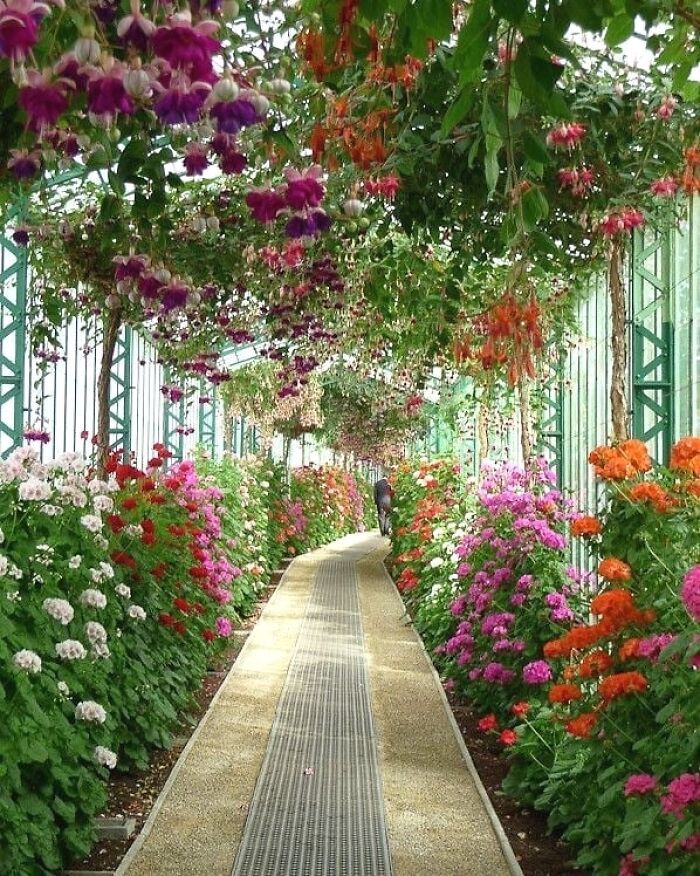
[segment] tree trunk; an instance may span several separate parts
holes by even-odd
[[[233,434],[233,413],[230,405],[225,404],[223,414],[223,436],[224,456],[227,457],[232,456]]]
[[[522,374],[519,384],[519,402],[521,425],[521,443],[524,465],[526,469],[531,465],[533,451],[532,432],[532,426],[530,408],[530,399],[529,384],[527,378]]]
[[[489,444],[488,421],[488,408],[484,400],[479,403],[478,420],[478,442],[479,466],[483,460],[488,458],[490,448]]]
[[[623,265],[625,250],[624,241],[616,237],[610,246],[608,269],[608,288],[611,305],[612,333],[611,337],[612,367],[610,392],[613,438],[617,442],[626,440],[629,436],[628,421],[627,373],[628,364],[626,297],[623,281]]]
[[[101,365],[97,385],[98,419],[97,439],[99,451],[99,468],[103,473],[108,458],[110,446],[110,389],[111,373],[116,345],[121,325],[121,310],[110,311],[103,323],[103,339]]]

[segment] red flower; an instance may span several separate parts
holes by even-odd
[[[114,533],[119,533],[127,525],[125,521],[118,515],[114,514],[107,515],[107,523]]]
[[[200,579],[208,577],[208,571],[204,568],[199,566],[195,566],[190,568],[189,572],[190,576],[196,579]]]
[[[479,720],[477,725],[479,730],[485,732],[497,729],[498,725],[498,722],[495,714],[492,713]]]
[[[158,457],[154,457],[148,461],[148,468],[158,468],[163,465],[163,460]]]
[[[159,621],[163,626],[170,627],[174,626],[175,620],[170,614],[162,611],[159,615]]]
[[[507,746],[513,745],[517,740],[517,736],[516,732],[510,729],[505,729],[507,730],[502,731],[499,737],[501,743]]]
[[[144,477],[141,482],[141,488],[142,492],[150,492],[156,489],[156,485],[154,479],[150,478]]]
[[[167,570],[167,565],[164,563],[160,563],[153,568],[151,573],[155,578],[159,579],[163,578]]]
[[[156,505],[162,505],[166,503],[166,498],[162,495],[154,492],[150,495],[149,500],[151,504]]]
[[[153,520],[148,518],[144,518],[141,522],[141,526],[144,533],[154,534],[155,530],[155,525]]]
[[[184,613],[188,613],[190,609],[190,605],[187,600],[181,597],[177,597],[173,600],[173,604],[175,608]]]
[[[126,497],[122,502],[122,508],[125,510],[133,510],[138,507],[138,502],[136,498],[130,497]]]
[[[181,621],[177,621],[173,624],[173,628],[178,635],[184,636],[187,631],[185,624]]]
[[[514,716],[520,717],[524,716],[528,713],[530,708],[529,704],[525,701],[521,701],[516,703],[511,707],[511,711]]]
[[[202,630],[202,636],[205,641],[209,642],[213,641],[216,637],[216,635],[213,631],[209,629]]]
[[[122,551],[116,551],[111,554],[112,561],[119,565],[122,565],[131,569],[135,569],[137,564],[134,558],[126,552]]]

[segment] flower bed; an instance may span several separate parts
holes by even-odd
[[[498,735],[512,764],[503,788],[523,803],[548,812],[549,823],[579,850],[579,863],[599,875],[691,873],[700,847],[700,765],[698,673],[700,646],[700,540],[699,529],[700,439],[686,439],[674,447],[670,470],[652,466],[643,443],[633,441],[593,451],[590,458],[607,487],[607,507],[599,518],[572,514],[550,483],[551,475],[542,464],[527,474],[507,465],[488,468],[477,493],[474,512],[465,516],[460,507],[422,543],[408,549],[397,535],[402,557],[410,570],[415,582],[406,593],[417,624],[450,688],[463,695],[481,715],[480,731]],[[566,564],[565,521],[569,520],[572,534],[586,539],[598,561],[599,585]]]

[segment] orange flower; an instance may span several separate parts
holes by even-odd
[[[659,484],[643,482],[633,486],[629,493],[630,499],[641,502],[645,501],[650,502],[659,513],[663,513],[673,506],[673,502],[670,498],[668,494]]]
[[[604,651],[598,649],[587,654],[580,663],[578,670],[579,677],[584,678],[589,678],[598,677],[602,675],[612,667],[613,661],[611,657]]]
[[[568,657],[572,651],[589,647],[594,644],[609,631],[599,623],[594,625],[574,627],[558,639],[546,643],[543,648],[544,656],[550,659],[560,657]]]
[[[591,610],[594,614],[601,615],[604,619],[599,626],[604,629],[611,635],[626,626],[632,624],[645,625],[654,620],[655,614],[651,611],[639,611],[635,605],[632,592],[625,588],[613,588],[597,595],[591,603]]]
[[[621,696],[631,693],[642,693],[647,689],[648,685],[646,678],[641,673],[634,671],[629,672],[619,673],[604,678],[598,685],[598,690],[603,700],[607,703]]]
[[[582,738],[588,738],[592,731],[598,721],[598,716],[595,712],[582,713],[577,717],[566,722],[565,726],[567,731],[573,735]]]
[[[601,577],[611,581],[625,581],[631,579],[631,567],[621,560],[615,557],[607,557],[599,564],[598,573]]]
[[[600,522],[596,517],[590,516],[582,516],[571,523],[570,531],[573,536],[580,537],[593,537],[602,533],[602,526]]]
[[[567,704],[582,698],[582,692],[579,686],[574,684],[558,684],[549,689],[548,697],[551,703],[558,703]]]
[[[642,473],[650,470],[652,464],[645,443],[637,439],[628,439],[620,444],[618,449],[631,463],[637,472]]]
[[[672,447],[669,466],[672,469],[686,471],[690,473],[696,477],[700,477],[700,438],[694,437],[685,437],[681,439]]]
[[[637,655],[637,649],[640,639],[634,637],[625,640],[621,645],[618,651],[618,655],[621,661],[625,661],[630,659],[634,659]]]
[[[596,474],[603,479],[616,480],[622,480],[632,477],[636,474],[648,471],[651,467],[651,461],[644,443],[636,439],[628,439],[615,447],[599,446],[589,453],[589,462],[595,466]]]

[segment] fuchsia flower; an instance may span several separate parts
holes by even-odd
[[[123,64],[109,59],[103,70],[95,69],[91,74],[87,85],[88,105],[89,111],[99,116],[115,117],[119,112],[128,115],[134,114],[135,106],[134,101],[126,92],[123,80],[126,70]]]
[[[243,128],[251,126],[260,120],[255,107],[250,101],[241,98],[230,101],[220,101],[214,104],[210,111],[210,115],[217,120],[217,131],[233,135],[239,133]]]
[[[9,57],[13,62],[23,61],[37,43],[39,25],[44,17],[49,14],[50,10],[48,4],[27,0],[0,0],[0,56]]]
[[[325,193],[324,187],[319,180],[322,175],[321,166],[315,165],[303,173],[293,169],[286,169],[285,174],[287,185],[285,196],[288,206],[295,210],[302,210],[307,207],[319,207]]]
[[[221,156],[219,164],[222,171],[227,174],[240,174],[247,165],[247,158],[235,149],[229,149]]]
[[[568,188],[575,197],[582,197],[589,191],[592,185],[594,177],[592,170],[583,166],[582,168],[564,168],[559,170],[557,176],[561,188]]]
[[[662,101],[656,112],[657,117],[661,119],[669,119],[672,115],[677,104],[676,99],[671,95],[666,95]]]
[[[208,147],[201,143],[194,141],[187,144],[183,161],[187,174],[193,176],[201,175],[208,166]]]
[[[621,233],[629,233],[633,228],[642,226],[645,222],[645,218],[643,213],[637,209],[628,207],[616,211],[605,216],[598,225],[598,229],[604,236],[611,237]]]
[[[64,80],[51,81],[51,76],[48,71],[41,73],[36,70],[28,70],[27,75],[27,84],[19,89],[19,102],[26,112],[29,118],[29,125],[32,130],[38,132],[45,128],[55,125],[62,113],[67,109],[68,103],[64,91],[68,82]]]
[[[575,145],[581,141],[586,131],[586,127],[580,123],[574,122],[569,123],[564,122],[551,130],[547,135],[546,140],[547,144],[556,148],[561,147],[571,150]]]
[[[220,43],[211,36],[219,29],[218,23],[211,21],[203,21],[192,27],[190,11],[184,11],[171,16],[167,24],[157,28],[151,39],[151,44],[156,55],[166,60],[172,68],[185,71],[193,81],[200,81],[212,84],[217,78],[213,69],[212,58],[220,49]]]
[[[170,282],[160,288],[159,293],[163,310],[169,312],[177,308],[185,307],[188,296],[191,290],[185,283],[177,278],[172,278]]]
[[[671,175],[657,179],[650,184],[650,190],[654,195],[662,197],[673,197],[679,188],[678,184]]]
[[[172,78],[169,86],[155,103],[153,109],[163,123],[171,125],[184,124],[194,124],[199,118],[210,88],[206,82],[198,81],[192,82],[184,73]]]
[[[400,187],[400,180],[394,173],[386,176],[375,179],[369,179],[364,181],[364,188],[367,194],[374,195],[379,195],[385,197],[389,200],[393,200]]]
[[[694,620],[700,622],[700,565],[696,565],[689,570],[684,577],[681,592],[681,597],[688,612]]]
[[[148,48],[149,41],[156,29],[155,24],[144,16],[140,11],[139,0],[131,0],[130,8],[132,13],[126,16],[120,20],[117,26],[117,34],[124,43],[131,44],[140,51],[144,51]]]
[[[40,153],[35,150],[31,152],[25,149],[20,150],[16,149],[10,151],[11,157],[7,164],[8,169],[19,179],[28,179],[33,177],[38,173],[40,166]]]
[[[277,191],[269,189],[254,189],[247,194],[246,199],[246,203],[251,210],[253,216],[257,221],[266,222],[273,221],[286,206],[285,198]]]

